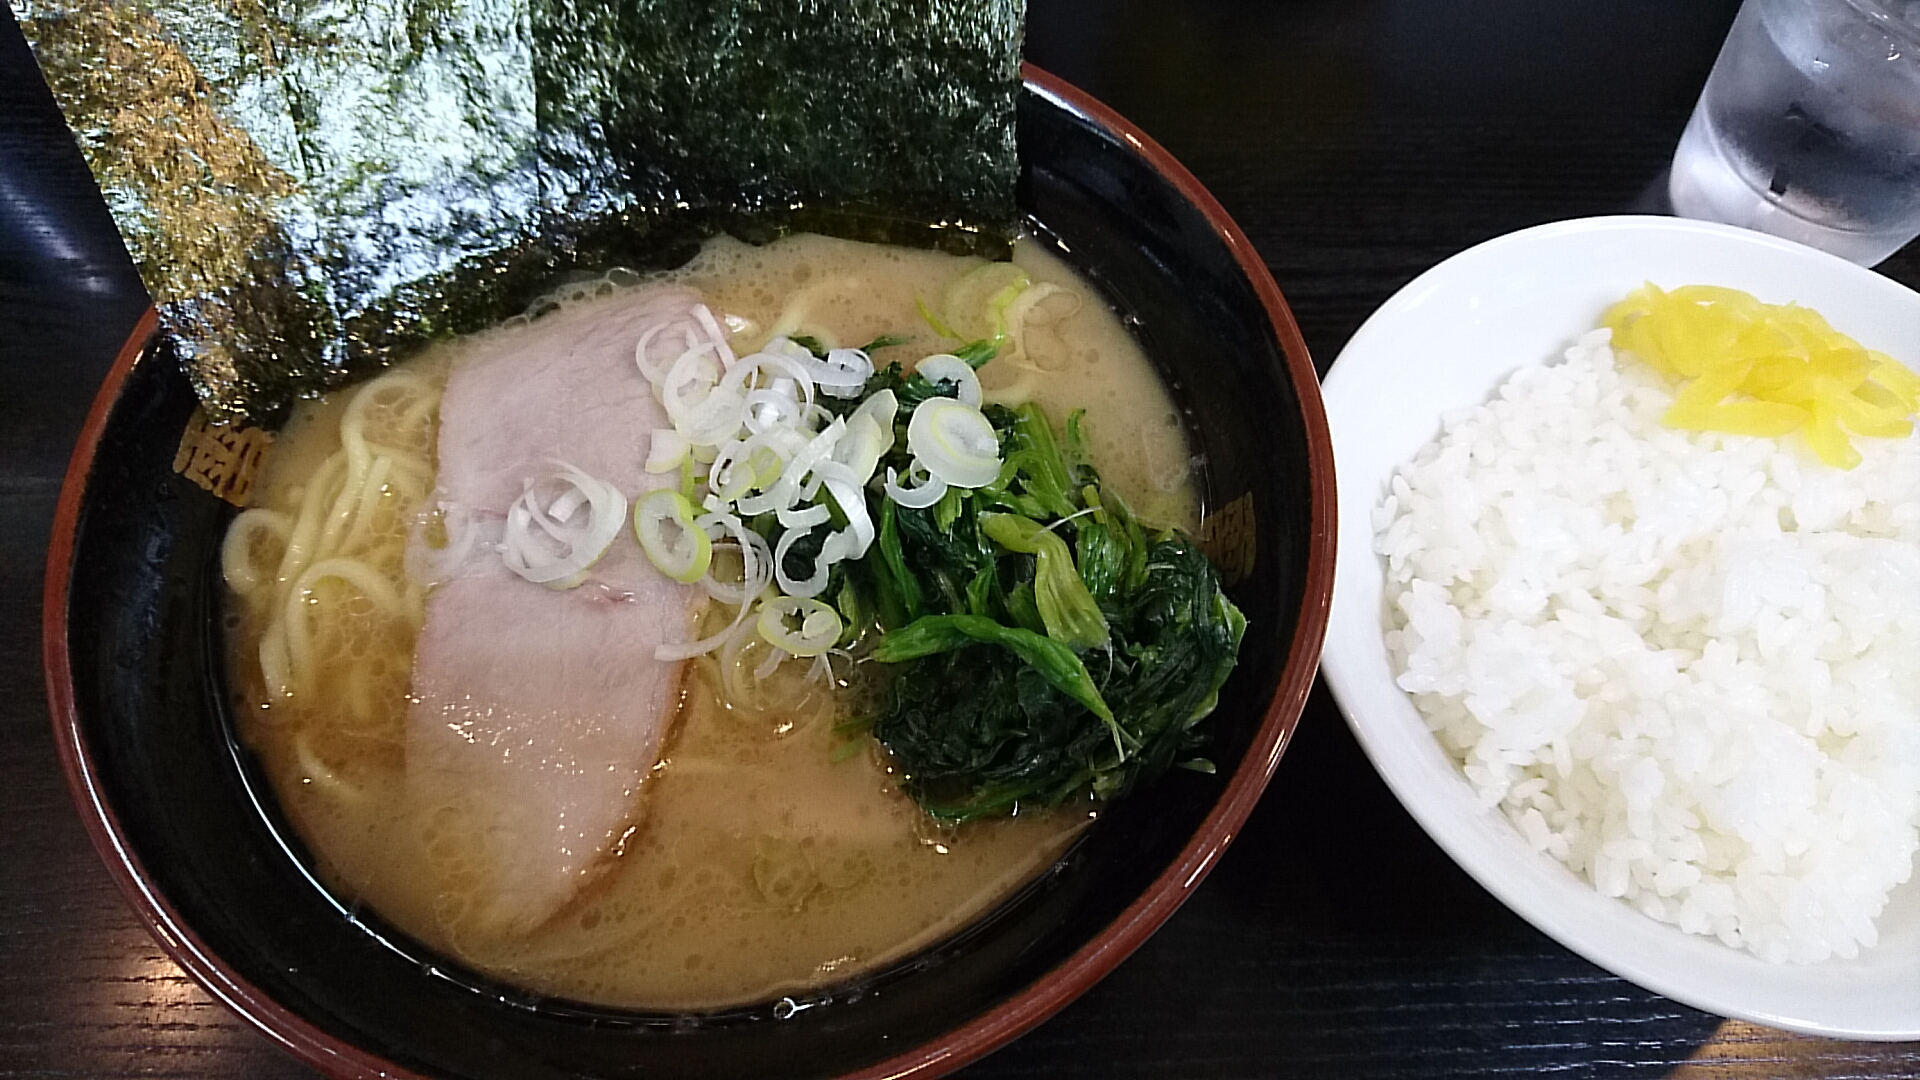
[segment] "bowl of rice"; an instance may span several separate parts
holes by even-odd
[[[1601,325],[1609,309],[1638,288],[1713,285],[1811,309],[1864,348],[1920,371],[1920,295],[1883,276],[1791,242],[1716,224],[1652,217],[1606,217],[1555,223],[1500,237],[1450,258],[1405,286],[1357,331],[1324,380],[1339,486],[1338,572],[1322,668],[1357,738],[1396,796],[1442,848],[1497,898],[1546,934],[1608,971],[1698,1009],[1789,1030],[1856,1039],[1920,1039],[1920,883],[1912,872],[1920,837],[1920,435],[1852,436],[1861,461],[1849,470],[1826,464],[1804,438],[1679,430],[1664,424],[1676,387]]]

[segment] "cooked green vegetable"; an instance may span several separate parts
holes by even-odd
[[[1069,647],[1096,648],[1109,644],[1108,624],[1076,568],[1072,552],[1060,536],[1028,518],[1013,514],[985,513],[979,519],[981,527],[988,537],[1009,551],[1035,556],[1034,596],[1047,635]]]
[[[1202,771],[1212,766],[1187,752],[1203,741],[1194,726],[1214,708],[1219,689],[1234,665],[1245,622],[1196,544],[1174,532],[1152,538],[1091,464],[1076,411],[1059,437],[1039,406],[983,404],[978,411],[998,439],[999,472],[981,486],[939,483],[881,490],[916,467],[909,429],[914,412],[931,399],[979,396],[969,372],[942,358],[910,373],[896,362],[875,370],[858,396],[819,399],[832,415],[849,418],[877,393],[893,394],[894,439],[867,494],[875,538],[862,557],[837,564],[826,590],[847,626],[840,643],[856,649],[876,635],[868,656],[880,670],[874,713],[859,720],[899,764],[904,788],[932,815],[952,822],[1049,806],[1080,793],[1116,798],[1177,762]],[[960,302],[949,296],[944,319],[921,305],[928,326],[952,340],[957,324],[994,335],[961,345],[952,354],[974,370],[991,360],[1006,341],[1005,308],[1025,285],[1024,274],[991,264],[965,278]],[[780,528],[771,514],[755,520],[771,544]],[[888,336],[871,342],[868,352],[902,343]],[[827,352],[814,340],[794,339],[820,357]]]
[[[1117,798],[1159,773],[1201,742],[1193,727],[1214,708],[1218,690],[1233,667],[1246,621],[1220,591],[1214,571],[1194,544],[1178,537],[1153,542],[1147,554],[1147,577],[1116,609],[1111,648],[1088,653],[1084,666],[1100,699],[1112,706],[1112,727],[1097,718],[1082,695],[1064,691],[1052,673],[1009,647],[957,642],[958,632],[928,629],[950,649],[908,661],[893,681],[887,705],[872,730],[901,765],[908,791],[935,817],[960,821],[1009,811],[1021,804],[1052,805],[1088,787],[1102,799]],[[972,618],[932,616],[884,638],[883,647],[935,620]],[[1035,641],[1049,641],[1028,631],[1007,630]]]
[[[934,503],[917,509],[874,494],[877,539],[867,555],[844,571],[840,609],[873,612],[871,626],[883,632],[870,655],[890,675],[870,730],[899,764],[905,789],[932,815],[952,822],[1052,805],[1082,792],[1113,799],[1158,774],[1202,741],[1194,726],[1213,709],[1219,688],[1234,665],[1245,622],[1197,545],[1174,533],[1151,539],[1116,493],[1105,489],[1087,457],[1076,412],[1060,440],[1041,408],[1029,403],[1015,408],[987,405],[982,410],[999,436],[1003,466],[996,480],[980,488],[951,487]],[[905,373],[897,363],[875,372],[860,398],[825,404],[845,416],[867,395],[890,389],[898,399],[898,435],[913,409],[932,396],[955,396],[957,385]],[[984,339],[955,351],[971,363],[985,363],[998,345]],[[900,436],[882,464],[904,473],[911,463]]]
[[[1111,726],[1114,716],[1101,697],[1080,657],[1070,648],[1053,639],[1022,628],[1009,627],[979,615],[936,615],[923,617],[908,626],[886,635],[871,656],[879,662],[894,663],[947,652],[972,643],[997,645],[1007,650],[1045,678],[1054,688],[1074,699]]]

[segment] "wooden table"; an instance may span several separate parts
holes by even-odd
[[[1566,217],[1662,209],[1663,170],[1736,6],[1731,0],[1188,0],[1032,0],[1028,57],[1112,104],[1185,162],[1239,221],[1272,269],[1323,369],[1366,315],[1415,274],[1461,248],[1517,228]],[[1699,1013],[1612,977],[1559,947],[1496,903],[1431,844],[1377,779],[1324,691],[1317,691],[1266,798],[1226,858],[1185,909],[1111,977],[1038,1031],[963,1072],[964,1077],[1440,1077],[1546,1074],[1586,1077],[1920,1077],[1920,1044],[1865,1044],[1801,1037]],[[0,23],[0,947],[0,1079],[61,1077],[283,1078],[312,1075],[182,977],[134,920],[87,843],[55,761],[39,667],[40,592],[46,540],[66,457],[97,383],[146,300],[106,212],[10,18]],[[1920,244],[1881,267],[1891,277],[1920,286]]]

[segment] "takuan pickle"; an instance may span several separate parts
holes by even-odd
[[[1741,290],[1692,284],[1666,292],[1649,282],[1606,311],[1602,323],[1612,330],[1614,347],[1632,351],[1680,387],[1662,422],[1673,428],[1779,438],[1797,431],[1821,462],[1849,470],[1862,460],[1849,435],[1902,438],[1912,434],[1911,416],[1920,404],[1920,376],[1884,353],[1866,348],[1831,327],[1817,311],[1794,304],[1768,304]]]

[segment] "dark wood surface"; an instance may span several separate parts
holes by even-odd
[[[1301,0],[1277,3],[1032,0],[1028,57],[1107,101],[1185,162],[1238,220],[1273,270],[1323,370],[1365,316],[1415,274],[1455,251],[1513,229],[1565,217],[1662,209],[1663,170],[1736,6],[1727,0]],[[1049,1024],[960,1074],[967,1078],[1623,1076],[1920,1078],[1920,1044],[1863,1044],[1802,1037],[1702,1014],[1612,977],[1562,949],[1495,903],[1429,842],[1376,778],[1323,689],[1317,692],[1257,814],[1195,898],[1129,962]],[[99,379],[146,301],[102,204],[10,18],[0,23],[0,1080],[59,1077],[293,1078],[313,1075],[179,974],[133,919],[86,841],[57,764],[44,701],[39,653],[40,593],[47,537],[66,458]],[[1920,244],[1881,267],[1890,276],[1920,287]]]

